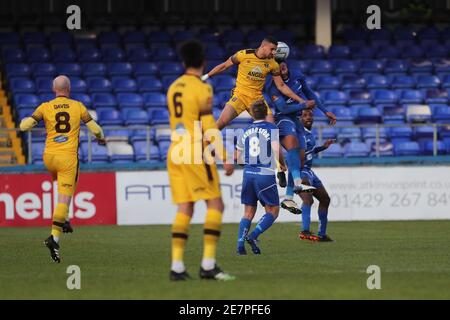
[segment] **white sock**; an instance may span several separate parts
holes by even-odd
[[[172,261],[171,270],[177,272],[177,273],[181,273],[185,271],[184,261]]]
[[[205,270],[210,270],[214,269],[216,261],[215,259],[207,258],[203,258],[202,260],[201,267]]]
[[[54,241],[57,243],[59,243],[59,237],[57,237],[53,236]]]
[[[285,199],[288,200],[293,200],[293,196],[291,195],[285,195]]]

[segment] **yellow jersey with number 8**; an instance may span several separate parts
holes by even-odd
[[[78,152],[80,125],[81,121],[86,123],[92,120],[92,119],[85,106],[80,102],[63,96],[59,96],[52,100],[41,104],[35,111],[31,117],[37,121],[44,120],[46,130],[47,134],[45,152],[47,154],[63,154],[68,155],[72,154],[76,155]]]

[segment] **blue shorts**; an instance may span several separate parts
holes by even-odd
[[[302,125],[299,120],[295,120],[290,117],[281,115],[282,116],[276,116],[276,124],[279,130],[279,134],[280,140],[287,136],[291,135],[297,137],[301,149],[305,149],[305,142],[303,137],[304,135],[304,129]]]
[[[310,185],[316,188],[320,188],[324,186],[319,178],[310,168],[304,167],[301,171],[301,179],[303,180],[307,180]]]
[[[241,203],[245,205],[257,206],[258,199],[263,206],[267,205],[272,206],[279,206],[279,198],[275,174],[265,174],[254,170],[250,170],[244,169],[243,180],[241,194]]]

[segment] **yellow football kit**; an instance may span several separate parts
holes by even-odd
[[[203,154],[206,146],[205,139],[206,131],[210,129],[218,130],[212,114],[212,104],[213,92],[211,86],[205,83],[196,75],[184,74],[175,81],[168,89],[167,98],[170,115],[170,124],[172,132],[172,139],[167,158],[167,165],[173,202],[177,204],[221,197],[218,172],[214,161],[204,161]],[[220,137],[215,143],[217,147],[215,151],[221,150],[224,160],[225,154],[219,130],[218,132]]]
[[[255,101],[260,100],[265,101],[262,92],[266,78],[269,73],[275,76],[280,75],[279,64],[273,59],[263,59],[256,57],[256,49],[245,49],[247,50],[242,50],[233,55],[231,59],[234,64],[238,64],[238,72],[236,81],[236,85],[232,92],[232,96],[227,103],[231,105],[234,108],[238,115],[245,110],[249,111],[250,107]],[[272,113],[266,102],[268,109],[268,114]]]
[[[52,100],[41,104],[35,111],[31,117],[37,122],[44,120],[45,126],[47,133],[46,144],[43,157],[44,163],[47,169],[58,182],[58,192],[65,195],[72,196],[75,190],[79,172],[78,153],[80,122],[89,123],[92,119],[85,106],[81,102],[60,96]]]

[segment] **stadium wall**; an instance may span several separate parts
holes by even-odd
[[[331,197],[330,221],[397,220],[417,220],[450,219],[450,173],[449,166],[419,166],[361,167],[320,167],[315,170],[324,183]],[[158,224],[170,224],[174,218],[175,207],[171,202],[171,198],[167,171],[126,171],[95,173],[82,173],[70,214],[73,224],[86,225],[116,224],[123,225]],[[25,174],[0,174],[0,226],[48,226],[56,196],[57,185],[51,182],[50,175],[44,174],[29,173]],[[244,207],[240,204],[240,194],[242,178],[242,170],[237,170],[231,177],[227,177],[220,171],[223,197],[226,207],[223,222],[239,222]],[[192,223],[202,223],[206,209],[203,203],[196,205],[196,213]],[[300,217],[281,210],[278,222],[300,221]],[[312,218],[316,220],[317,203],[314,203]],[[279,192],[282,196],[286,192],[280,188]],[[259,208],[258,217],[262,214],[263,209]]]

